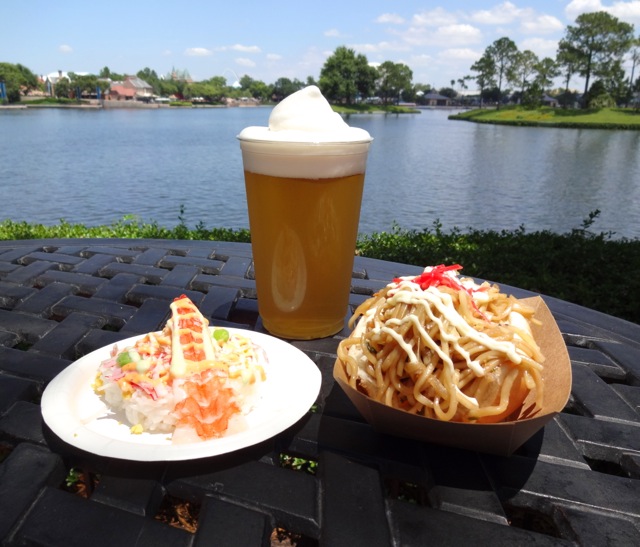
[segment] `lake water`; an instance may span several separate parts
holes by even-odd
[[[524,225],[527,231],[547,229],[561,234],[579,226],[592,210],[602,211],[592,230],[615,232],[615,237],[640,238],[640,132],[513,127],[485,125],[447,120],[451,111],[425,110],[416,115],[358,115],[349,117],[348,124],[366,129],[375,138],[369,158],[360,224],[362,234],[390,230],[394,224],[413,229],[431,228],[437,219],[445,228],[511,230]],[[53,225],[62,220],[89,225],[110,224],[130,214],[145,222],[155,221],[164,226],[176,226],[182,204],[186,222],[191,228],[201,221],[208,227],[248,228],[240,151],[236,136],[245,125],[267,125],[270,108],[233,108],[219,109],[0,110],[0,218]]]

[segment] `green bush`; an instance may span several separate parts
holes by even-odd
[[[360,255],[421,266],[457,263],[464,267],[464,274],[553,296],[635,322],[640,324],[640,279],[634,272],[640,271],[640,240],[613,239],[611,233],[593,233],[589,229],[599,214],[598,210],[590,214],[581,227],[566,234],[558,234],[547,231],[528,232],[522,227],[514,231],[488,231],[472,230],[463,234],[458,228],[445,233],[437,221],[432,229],[416,230],[404,230],[396,226],[393,230],[360,237],[358,248]]]
[[[80,100],[73,98],[74,99],[63,97],[46,97],[35,99],[23,100],[22,104],[29,107],[40,106],[45,107],[68,106],[87,105],[91,103],[86,100]]]
[[[640,268],[640,239],[613,239],[611,232],[594,233],[591,229],[599,214],[596,210],[584,220],[582,226],[562,235],[546,231],[527,232],[523,226],[513,231],[469,230],[463,233],[458,227],[446,232],[438,221],[424,230],[407,230],[395,225],[390,230],[359,236],[356,253],[362,256],[420,266],[458,263],[464,267],[463,274],[530,290],[579,304],[640,324],[640,277],[636,275]],[[181,207],[177,226],[171,228],[161,227],[154,223],[143,223],[130,215],[111,225],[92,227],[60,221],[59,225],[51,226],[6,220],[0,223],[0,240],[59,238],[123,238],[168,239],[250,242],[250,232],[246,229],[209,228],[200,222],[193,228],[188,227]]]
[[[127,216],[111,225],[90,227],[80,224],[71,224],[64,220],[60,221],[58,225],[51,226],[6,220],[0,223],[0,240],[13,240],[59,238],[120,238],[143,239],[173,239],[196,240],[250,242],[250,234],[247,229],[207,228],[201,223],[193,229],[188,228],[181,217],[178,225],[172,228],[161,227],[156,223],[142,223],[133,216]]]

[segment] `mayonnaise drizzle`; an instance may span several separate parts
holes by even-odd
[[[478,376],[484,376],[484,370],[478,361],[471,359],[470,355],[459,343],[460,337],[467,337],[489,349],[503,353],[515,364],[521,364],[522,356],[517,352],[515,344],[511,342],[496,340],[484,333],[477,330],[462,317],[455,308],[451,295],[434,287],[429,287],[424,290],[407,278],[402,278],[399,283],[394,283],[388,294],[388,303],[392,307],[398,304],[406,304],[424,308],[430,320],[438,325],[441,337],[447,342],[451,344],[457,353],[464,358],[469,368]],[[428,344],[431,350],[436,352],[448,369],[450,374],[454,373],[454,365],[449,352],[443,351],[428,335],[424,327],[413,314],[407,314],[404,318],[387,320],[386,325],[379,324],[374,326],[373,330],[392,336],[409,356],[410,362],[417,363],[418,359],[412,349],[392,327],[396,327],[411,321],[414,326],[420,333],[422,340]],[[445,323],[451,325],[455,329],[448,329]]]
[[[170,304],[172,315],[169,321],[171,328],[172,350],[172,355],[170,371],[173,377],[182,377],[195,368],[202,369],[202,366],[194,366],[194,362],[185,358],[183,345],[181,342],[181,333],[192,332],[196,339],[193,344],[202,349],[205,355],[205,362],[213,362],[215,358],[215,352],[213,346],[213,342],[208,332],[208,322],[195,306],[192,307],[186,304],[185,300],[177,300]],[[201,328],[197,331],[192,328],[180,328],[181,321],[185,324],[199,324]],[[188,313],[179,313],[178,309],[189,309]],[[192,323],[191,319],[197,319]]]

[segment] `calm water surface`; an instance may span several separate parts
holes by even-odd
[[[359,231],[367,233],[392,229],[394,222],[405,228],[430,228],[437,219],[446,228],[515,229],[522,225],[529,231],[546,229],[561,233],[580,226],[591,210],[602,210],[593,230],[615,232],[617,237],[640,238],[640,132],[507,127],[448,121],[449,111],[427,110],[416,116],[351,115],[349,124],[367,129],[375,139],[370,152]],[[40,110],[0,111],[0,219],[24,220],[47,225],[57,224],[60,219],[89,225],[110,224],[131,213],[143,221],[175,226],[183,205],[187,224],[192,227],[201,220],[208,227],[248,228],[241,158],[236,136],[245,125],[266,125],[270,108],[237,108],[233,109],[143,110]]]

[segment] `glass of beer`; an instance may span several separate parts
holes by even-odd
[[[314,104],[304,108],[305,93],[317,101],[319,97],[331,109],[317,88],[306,88],[279,104],[271,115],[269,128],[247,128],[238,136],[242,153],[259,311],[264,327],[273,335],[291,339],[309,339],[330,336],[343,329],[347,314],[367,156],[371,138],[366,131],[351,128],[340,118],[340,126],[330,130],[307,130],[299,119],[295,129],[289,129],[290,121],[284,123],[285,128],[273,129],[286,106],[286,101],[302,103],[301,112],[313,110]]]

